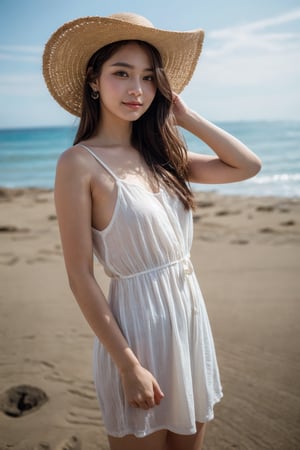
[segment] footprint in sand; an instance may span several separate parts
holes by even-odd
[[[273,205],[261,205],[256,207],[256,211],[263,212],[271,212],[275,210],[273,209],[275,209]]]
[[[237,215],[241,213],[241,211],[239,210],[220,210],[215,213],[215,216],[222,216],[233,215]]]
[[[81,443],[78,437],[74,435],[68,439],[64,441],[56,447],[55,446],[55,450],[81,450]]]
[[[18,228],[16,226],[12,225],[8,225],[4,224],[6,225],[0,225],[0,232],[2,233],[4,233],[8,232],[9,233],[18,231]]]
[[[35,200],[36,203],[46,203],[50,200],[48,198],[40,197],[36,197]]]
[[[45,442],[41,442],[39,443],[35,446],[33,450],[51,450],[51,448],[50,444],[49,444]]]
[[[195,223],[199,222],[199,221],[201,218],[202,217],[198,214],[194,214],[193,217],[194,224]]]
[[[292,226],[296,225],[296,222],[293,220],[287,220],[289,221],[281,222],[280,225],[283,226]]]
[[[40,256],[38,256],[36,257],[27,259],[26,262],[28,264],[33,264],[43,262],[41,263],[50,261],[50,259]]]
[[[0,225],[0,232],[3,233],[13,233],[22,232],[20,233],[26,232],[26,233],[30,231],[30,229],[25,227],[24,228],[20,228],[14,225],[6,224],[2,224],[4,225]]]
[[[245,245],[249,243],[249,241],[245,239],[234,239],[236,240],[231,240],[230,243],[240,245]]]
[[[10,252],[3,252],[5,253],[0,253],[0,264],[5,265],[12,265],[16,264],[19,260],[19,258],[12,253]],[[1,447],[0,449],[1,450]]]
[[[262,228],[258,231],[261,233],[265,234],[269,234],[276,233],[276,229],[275,231],[274,229],[269,227],[264,227],[266,228]]]
[[[46,393],[40,389],[32,386],[26,385],[18,385],[10,388],[0,395],[0,409],[7,415],[13,417],[19,417],[24,415],[35,411],[41,407],[48,399]]]

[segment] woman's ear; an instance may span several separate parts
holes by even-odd
[[[97,91],[99,91],[99,85],[98,80],[93,81],[89,82],[89,86],[90,86],[92,90]]]
[[[92,90],[97,91],[99,90],[99,80],[98,78],[91,67],[90,67],[87,69],[86,80]]]

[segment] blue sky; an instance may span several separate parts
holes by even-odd
[[[90,15],[105,16],[116,12],[129,11],[144,15],[158,27],[175,30],[186,30],[202,28],[206,31],[204,49],[192,81],[184,91],[182,97],[191,107],[211,120],[300,119],[300,0],[165,0],[154,0],[147,2],[131,0],[126,1],[74,0],[31,0],[21,1],[1,0],[0,5],[0,128],[61,125],[74,125],[74,118],[58,106],[47,91],[41,72],[41,63],[44,44],[55,30],[65,22],[75,18]]]

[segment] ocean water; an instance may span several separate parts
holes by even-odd
[[[300,121],[242,121],[240,122],[221,122],[217,124],[241,140],[247,145],[262,159],[263,167],[260,173],[256,177],[242,182],[218,185],[192,185],[195,190],[213,191],[226,194],[265,196],[271,195],[289,197],[300,197]],[[72,144],[77,129],[70,127],[57,127],[53,128],[21,129],[0,130],[0,186],[7,187],[30,187],[53,188],[56,162],[59,155]],[[210,149],[189,133],[184,133],[190,151],[204,153],[212,153]]]

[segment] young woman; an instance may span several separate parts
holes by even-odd
[[[81,118],[74,146],[64,152],[58,160],[55,187],[55,201],[66,267],[71,288],[84,316],[95,334],[94,367],[95,386],[112,450],[201,450],[206,423],[213,418],[213,405],[223,397],[213,341],[204,303],[189,256],[192,238],[192,217],[193,195],[188,183],[224,183],[238,181],[254,176],[260,168],[260,161],[248,148],[236,139],[189,109],[178,95],[191,78],[200,53],[203,37],[202,30],[181,33],[158,30],[143,17],[132,14],[117,14],[107,18],[91,17],[78,19],[62,26],[48,41],[44,55],[44,74],[49,90],[61,106]],[[211,147],[216,156],[207,156],[188,152],[177,130],[177,125],[188,130]],[[107,300],[93,274],[93,252],[99,258],[111,280],[109,295]]]

